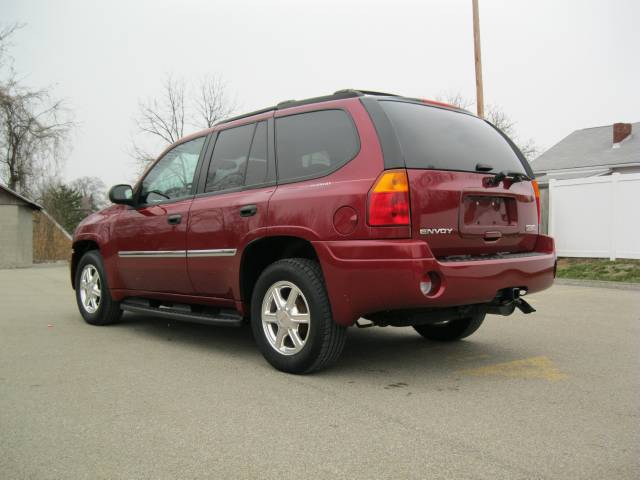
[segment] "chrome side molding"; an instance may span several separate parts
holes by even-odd
[[[208,249],[206,250],[186,250],[168,251],[164,250],[150,251],[119,251],[117,255],[121,258],[179,258],[222,257],[235,256],[237,252],[237,249]]]
[[[191,258],[206,257],[218,257],[235,256],[238,249],[211,249],[207,250],[187,250],[187,257]]]
[[[165,251],[159,250],[157,251],[119,251],[118,256],[122,258],[181,258],[186,257],[186,250],[174,251]]]

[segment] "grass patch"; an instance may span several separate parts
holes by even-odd
[[[581,258],[558,258],[557,277],[562,278],[625,282],[640,283],[640,260],[626,259],[620,259],[615,261],[611,261],[607,259]]]

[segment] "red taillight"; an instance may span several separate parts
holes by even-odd
[[[538,224],[540,224],[541,220],[541,204],[539,187],[537,181],[533,180],[532,184],[534,191],[536,201],[538,218]]]
[[[378,179],[369,193],[368,204],[368,222],[370,226],[391,226],[410,225],[409,189],[408,178],[405,170],[390,170],[383,173]]]

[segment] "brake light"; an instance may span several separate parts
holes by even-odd
[[[409,186],[406,170],[390,170],[384,172],[377,180],[369,193],[368,204],[368,222],[370,226],[389,226],[410,225],[410,219]]]
[[[535,179],[534,181],[533,179],[532,184],[534,191],[536,201],[538,218],[538,224],[540,224],[541,220],[541,206],[540,193],[538,183]]]

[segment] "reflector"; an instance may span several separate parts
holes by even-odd
[[[538,217],[538,224],[540,224],[541,220],[541,206],[540,193],[538,183],[536,180],[531,181],[533,187],[536,201]]]

